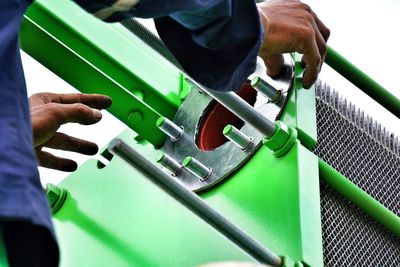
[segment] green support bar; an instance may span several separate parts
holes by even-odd
[[[120,262],[128,264],[152,265],[159,260],[164,260],[170,266],[198,264],[205,260],[252,260],[245,253],[217,235],[195,217],[141,179],[143,173],[115,159],[106,166],[100,166],[94,159],[88,162],[61,184],[68,192],[54,218],[63,253],[62,266],[82,265],[81,259],[91,255],[97,255],[91,260],[116,265]],[[322,266],[322,236],[321,232],[317,165],[321,176],[328,184],[398,236],[400,235],[400,218],[308,150],[316,143],[315,108],[315,90],[302,90],[300,60],[295,60],[297,65],[293,91],[281,120],[297,131],[302,145],[288,132],[278,132],[285,135],[280,139],[292,145],[279,157],[272,156],[269,150],[263,147],[241,168],[235,172],[229,180],[199,195],[208,203],[263,244],[267,244],[275,251],[301,261],[308,266]],[[106,24],[83,12],[69,0],[36,0],[28,12],[21,29],[22,48],[36,59],[79,90],[88,93],[103,93],[111,96],[116,104],[109,111],[153,145],[160,147],[165,137],[155,124],[160,116],[172,119],[190,85],[185,81],[185,75],[142,40],[119,24]],[[337,71],[397,116],[400,117],[400,101],[336,52],[329,47],[326,62]],[[155,158],[153,146],[144,143],[136,143],[133,133],[126,131],[123,140],[140,151],[147,158]],[[162,249],[154,249],[155,243],[169,244]],[[182,247],[193,246],[182,258]],[[209,253],[209,248],[214,246],[216,253]],[[150,234],[146,231],[150,225],[154,231]],[[69,246],[77,241],[83,245]],[[52,193],[59,194],[54,187]]]
[[[329,46],[326,57],[325,62],[336,71],[360,89],[365,93],[376,101],[389,111],[399,118],[400,118],[400,100],[386,89],[346,59],[336,51]]]
[[[320,158],[318,161],[320,175],[329,185],[378,222],[385,226],[385,227],[398,236],[400,236],[400,218],[395,214],[364,191]],[[280,132],[282,136],[278,138],[278,142],[283,143],[283,146],[289,145],[288,149],[284,151],[286,153],[292,148],[292,144],[287,142],[291,139],[287,137],[290,134],[286,131],[281,129],[280,124],[285,125],[280,122],[276,124],[276,131]],[[273,145],[273,141],[277,138],[273,136],[263,141],[265,145],[275,152],[277,151],[275,146],[271,146],[271,141]],[[297,138],[297,134],[291,137],[294,138],[290,142],[294,142]]]
[[[105,23],[84,12],[72,1],[64,0],[57,1],[39,0],[34,2],[26,13],[21,29],[21,45],[22,49],[78,90],[85,93],[100,93],[105,94],[113,98],[113,105],[108,109],[111,113],[158,148],[164,143],[165,135],[155,125],[156,120],[161,116],[169,118],[173,117],[181,102],[179,94],[188,86],[185,82],[183,75],[178,69],[119,23]]]
[[[388,209],[357,186],[348,179],[333,168],[321,159],[319,159],[319,166],[320,176],[333,188],[374,219],[396,235],[400,237],[400,217],[396,216],[393,212]]]

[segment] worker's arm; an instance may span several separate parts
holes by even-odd
[[[107,108],[111,105],[111,98],[102,95],[76,94],[63,94],[39,93],[31,96],[29,100],[30,104],[30,110],[35,149],[37,157],[41,166],[64,171],[73,171],[78,167],[75,161],[68,159],[56,157],[48,152],[42,150],[43,147],[58,149],[76,152],[88,155],[93,155],[97,153],[98,149],[97,145],[91,142],[66,135],[58,131],[61,125],[67,123],[78,123],[86,125],[97,123],[102,117],[100,110]]]
[[[154,17],[159,35],[175,56],[185,70],[194,78],[205,85],[213,89],[227,91],[236,90],[255,69],[256,57],[259,53],[266,62],[270,75],[275,75],[280,69],[282,60],[281,53],[294,52],[303,53],[306,70],[303,82],[305,87],[310,87],[315,81],[320,70],[321,63],[326,53],[325,43],[329,35],[329,31],[316,16],[309,7],[296,0],[269,1],[258,8],[253,0],[143,0],[104,0],[98,1],[74,0],[87,10],[103,20],[110,21],[118,21],[130,17]]]

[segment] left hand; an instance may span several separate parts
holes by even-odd
[[[62,124],[73,122],[88,125],[96,123],[101,120],[102,116],[100,110],[107,108],[111,105],[112,101],[109,97],[101,95],[79,94],[65,94],[40,93],[32,95],[29,99],[32,128],[35,148],[37,157],[41,166],[62,171],[73,171],[77,169],[77,163],[71,159],[60,158],[42,150],[43,147],[58,149],[76,152],[87,155],[93,155],[97,153],[98,149],[97,145],[91,142],[66,135],[57,131]]]

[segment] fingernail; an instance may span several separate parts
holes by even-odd
[[[96,121],[99,121],[102,117],[102,113],[98,110],[94,109],[93,111],[93,115]]]

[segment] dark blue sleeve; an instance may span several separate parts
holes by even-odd
[[[156,27],[161,38],[175,56],[187,73],[199,82],[214,90],[227,91],[237,90],[246,79],[255,69],[256,58],[261,45],[263,34],[256,5],[254,0],[141,0],[128,10],[114,13],[105,20],[108,21],[119,21],[129,17],[155,18]],[[86,8],[93,13],[98,11],[92,4],[97,1],[75,0],[79,2],[91,2],[93,8]],[[101,7],[107,6],[107,1],[115,3],[119,1],[101,0]]]
[[[0,7],[0,130],[0,230],[10,266],[58,266],[58,249],[46,197],[41,186],[33,144],[28,102],[22,64],[20,56],[19,40],[18,36],[24,12],[31,2],[30,0],[0,0]]]
[[[257,9],[253,0],[234,0],[228,1],[224,0],[208,9],[200,9],[187,12],[174,13],[167,17],[155,19],[157,29],[162,40],[166,44],[189,75],[201,83],[214,90],[227,91],[233,91],[238,90],[240,86],[255,69],[257,56],[262,42],[262,32]]]

